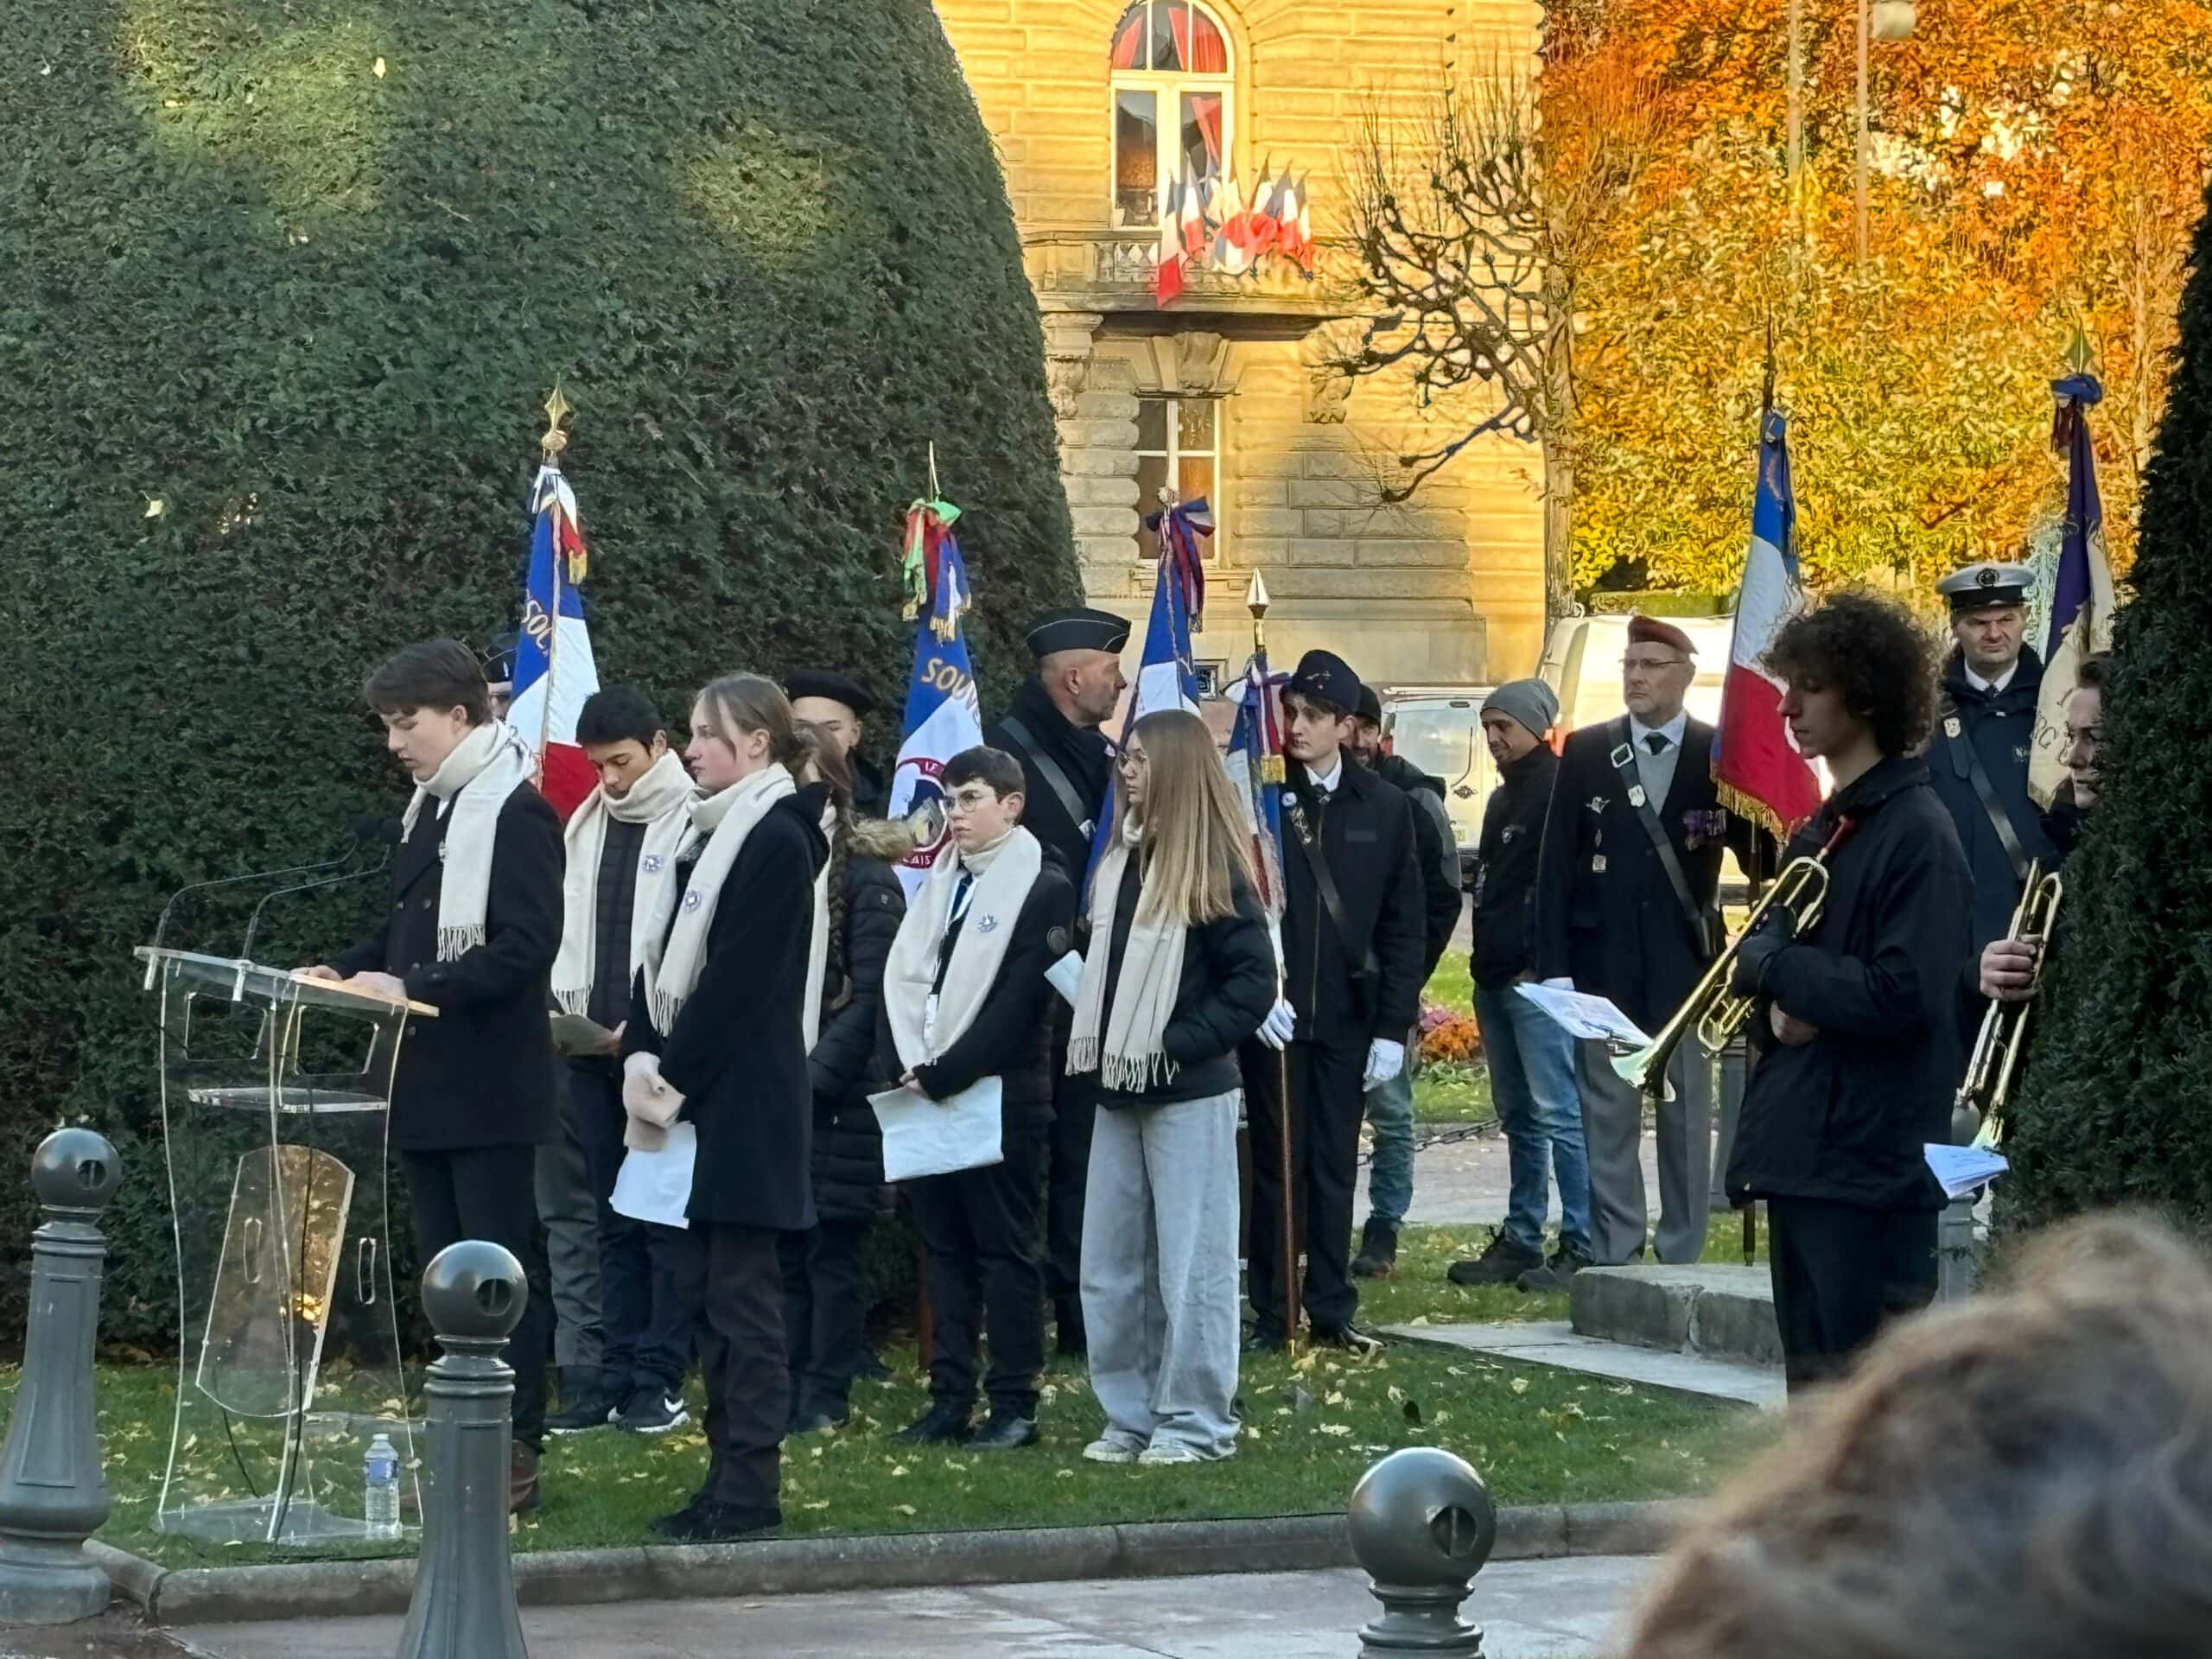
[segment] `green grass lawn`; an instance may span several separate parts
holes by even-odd
[[[927,1403],[912,1344],[889,1352],[893,1380],[859,1385],[849,1427],[785,1446],[784,1505],[788,1535],[820,1535],[1313,1513],[1339,1509],[1362,1471],[1387,1451],[1419,1443],[1445,1446],[1474,1462],[1502,1503],[1556,1503],[1672,1495],[1703,1490],[1761,1437],[1749,1413],[1700,1399],[1416,1343],[1400,1343],[1363,1361],[1332,1351],[1246,1359],[1241,1390],[1245,1430],[1236,1458],[1220,1465],[1149,1471],[1088,1465],[1078,1452],[1103,1425],[1080,1369],[1060,1364],[1047,1376],[1039,1447],[1003,1454],[893,1446],[887,1437]],[[519,1549],[632,1545],[645,1541],[645,1522],[688,1500],[704,1470],[694,1385],[695,1427],[653,1440],[605,1430],[552,1441],[545,1456],[543,1510],[515,1530]],[[169,1368],[106,1364],[99,1372],[100,1415],[114,1513],[101,1536],[175,1566],[302,1558],[302,1553],[214,1546],[156,1532],[154,1523],[177,1378]],[[1363,1286],[1363,1318],[1376,1325],[1565,1318],[1565,1297],[1453,1287],[1442,1276],[1450,1261],[1480,1249],[1486,1229],[1409,1229],[1396,1278]],[[0,1370],[0,1412],[12,1402],[17,1374]]]

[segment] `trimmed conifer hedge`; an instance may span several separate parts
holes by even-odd
[[[2037,1020],[2022,1099],[2006,1137],[2014,1172],[2000,1187],[2000,1211],[2015,1227],[2121,1203],[2153,1205],[2202,1235],[2212,1231],[2212,211],[2201,224],[2180,315],[2180,346],[2171,398],[2144,488],[2133,601],[2117,619],[2115,675],[2105,697],[2101,798],[2068,867],[2056,950]]]
[[[935,441],[979,596],[975,651],[990,696],[1020,669],[1022,618],[1079,593],[1033,302],[991,145],[927,0],[4,0],[9,68],[0,79],[0,521],[10,544],[0,605],[0,735],[13,775],[0,801],[0,1253],[24,1261],[29,1147],[60,1120],[86,1120],[117,1139],[125,1162],[105,1325],[110,1338],[159,1344],[175,1332],[152,1015],[130,963],[171,890],[193,880],[299,863],[341,845],[348,813],[391,810],[402,793],[358,696],[365,668],[410,637],[483,638],[513,623],[524,492],[555,379],[577,409],[567,463],[597,557],[588,594],[603,678],[645,684],[674,716],[711,672],[818,661],[854,670],[898,702],[910,647],[895,579],[897,527]],[[354,931],[359,899],[272,910],[267,958],[319,956]],[[212,906],[186,932],[234,951],[243,912]],[[0,1333],[21,1329],[24,1276],[0,1274]]]

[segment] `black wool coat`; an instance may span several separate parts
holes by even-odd
[[[394,1077],[389,1131],[391,1146],[403,1151],[430,1152],[543,1144],[552,1137],[554,1052],[550,1033],[550,973],[563,932],[565,854],[559,817],[541,794],[525,784],[512,791],[497,820],[483,943],[450,963],[437,960],[438,912],[443,870],[442,849],[450,817],[428,801],[395,854],[389,904],[381,927],[331,964],[343,975],[379,970],[401,978],[410,998],[436,1007],[439,1017],[409,1020]]]
[[[1107,741],[1097,730],[1075,728],[1057,709],[1033,674],[1021,683],[1008,712],[984,730],[984,743],[1014,755],[1021,764],[1025,779],[1025,805],[1021,822],[1058,860],[1071,880],[1079,883],[1090,863],[1093,829],[1112,776]],[[1079,812],[1072,815],[1039,765],[1039,753],[1051,757],[1074,792]],[[1016,718],[1036,743],[1034,748],[1016,741],[1005,729],[1008,716]]]
[[[1822,913],[1810,936],[1772,957],[1750,1033],[1762,1052],[1751,1073],[1726,1181],[1731,1198],[1806,1198],[1888,1210],[1923,1211],[1941,1207],[1942,1193],[1924,1164],[1924,1145],[1948,1142],[1952,1104],[1966,1058],[1956,1010],[1956,988],[1971,947],[1971,895],[1963,850],[1921,760],[1886,759],[1838,793],[1789,846],[1791,858],[1819,850],[1845,817],[1856,825],[1828,860],[1830,882]],[[1771,1040],[1769,1005],[1818,1028],[1819,1036],[1802,1046]]]
[[[1972,781],[1971,768],[1961,744],[1976,754],[2027,858],[2038,859],[2048,870],[2057,855],[2027,787],[2044,668],[2039,657],[2031,647],[2024,651],[2013,677],[2003,690],[1991,695],[1967,682],[1961,657],[1954,651],[1943,676],[1944,702],[1927,757],[1933,786],[1952,819],[1974,882],[1974,943],[1978,946],[2005,935],[2020,894],[2020,883],[2008,853]],[[1960,730],[1955,742],[1949,731],[1955,720]]]
[[[1230,1094],[1242,1087],[1236,1049],[1255,1034],[1277,998],[1277,966],[1262,907],[1249,882],[1236,881],[1234,914],[1187,930],[1176,1001],[1161,1035],[1161,1052],[1177,1069],[1173,1076],[1133,1094],[1100,1088],[1095,1070],[1085,1077],[1101,1106],[1110,1109],[1180,1103]],[[1102,1012],[1101,1037],[1109,1027],[1131,927],[1142,902],[1142,875],[1137,857],[1125,861],[1109,940],[1091,939],[1090,950],[1107,950],[1108,995]]]
[[[698,982],[667,1033],[655,1027],[641,970],[636,976],[622,1054],[656,1053],[664,1081],[686,1097],[681,1116],[696,1128],[697,1152],[688,1217],[694,1222],[801,1231],[816,1224],[810,1173],[812,1097],[802,1018],[813,913],[813,883],[828,854],[813,809],[789,797],[775,803],[748,835],[719,893]],[[688,888],[692,866],[679,861],[677,880]]]
[[[1404,794],[1345,756],[1336,795],[1315,815],[1312,790],[1295,762],[1290,767],[1293,792],[1285,800],[1285,993],[1297,1014],[1297,1039],[1339,1045],[1363,1045],[1378,1038],[1403,1042],[1417,1020],[1424,976],[1426,887],[1418,866],[1413,806]],[[1332,923],[1320,897],[1311,855],[1290,819],[1295,798],[1325,855],[1344,909],[1349,943]],[[1372,982],[1362,991],[1355,976],[1371,950]]]
[[[843,971],[826,975],[819,1036],[809,1059],[813,1113],[812,1171],[817,1211],[823,1222],[859,1224],[880,1213],[883,1174],[881,1131],[868,1096],[891,1085],[877,1062],[885,963],[906,909],[903,889],[890,863],[855,850],[850,851],[845,868],[842,950]]]
[[[1001,1078],[1002,1120],[1008,1125],[1044,1122],[1048,1118],[1052,1097],[1052,1009],[1060,1001],[1045,977],[1046,971],[1072,947],[1074,892],[1068,876],[1048,850],[1039,876],[1026,897],[996,976],[973,1022],[938,1059],[916,1069],[920,1090],[931,1099],[945,1100],[990,1076]],[[894,1079],[903,1072],[887,1014],[878,1021],[879,1065]]]
[[[1656,1031],[1675,1012],[1710,963],[1709,941],[1693,928],[1628,792],[1635,772],[1624,776],[1611,758],[1627,728],[1624,718],[1574,731],[1563,747],[1546,814],[1535,901],[1535,955],[1540,979],[1571,978],[1579,991],[1605,996],[1646,1031]],[[1693,718],[1688,721],[1671,785],[1658,814],[1700,913],[1713,912],[1727,830],[1711,772],[1713,728]]]

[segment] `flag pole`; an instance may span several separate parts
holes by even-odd
[[[1288,1079],[1287,1049],[1274,1050],[1278,1109],[1278,1171],[1281,1234],[1281,1247],[1283,1328],[1287,1350],[1294,1355],[1298,1346],[1298,1312],[1300,1274],[1296,1248],[1296,1196],[1293,1185],[1293,1112]],[[1255,658],[1265,657],[1264,623],[1271,602],[1263,581],[1255,567],[1246,591],[1245,602],[1252,620]],[[1268,692],[1263,678],[1259,693],[1264,697]]]
[[[538,741],[534,749],[533,786],[543,791],[545,756],[550,742],[552,712],[557,684],[559,626],[564,559],[557,533],[554,534],[551,550],[551,613],[547,619],[547,672]],[[541,436],[541,467],[557,467],[558,458],[568,441],[560,423],[571,411],[557,381],[543,406],[548,422],[547,429]],[[533,500],[532,508],[542,513],[542,503]],[[533,522],[533,543],[537,529]]]

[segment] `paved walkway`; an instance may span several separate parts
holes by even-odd
[[[1782,1371],[1697,1355],[1636,1347],[1576,1333],[1566,1321],[1388,1327],[1394,1333],[1508,1358],[1548,1364],[1619,1381],[1635,1382],[1779,1411],[1786,1403],[1786,1384]]]
[[[1510,1184],[1507,1150],[1502,1135],[1491,1134],[1467,1140],[1430,1146],[1416,1153],[1414,1200],[1408,1219],[1414,1225],[1501,1224],[1506,1213]],[[1658,1198],[1655,1138],[1649,1132],[1643,1136],[1643,1156],[1647,1200],[1656,1223]],[[1355,1208],[1356,1219],[1363,1220],[1367,1213],[1367,1167],[1362,1166]],[[1548,1197],[1548,1218],[1555,1225],[1559,1218],[1556,1191]],[[1418,1126],[1417,1134],[1434,1127]]]
[[[1361,1573],[1344,1572],[1230,1576],[525,1610],[522,1619],[531,1659],[728,1659],[734,1654],[773,1655],[779,1659],[854,1659],[855,1656],[894,1652],[902,1659],[1341,1659],[1357,1649],[1357,1631],[1377,1611]],[[1465,1615],[1484,1627],[1487,1659],[1560,1659],[1602,1654],[1650,1562],[1633,1557],[1501,1563],[1482,1573]],[[376,1618],[196,1628],[180,1633],[186,1652],[203,1659],[387,1659],[397,1649],[401,1620]]]

